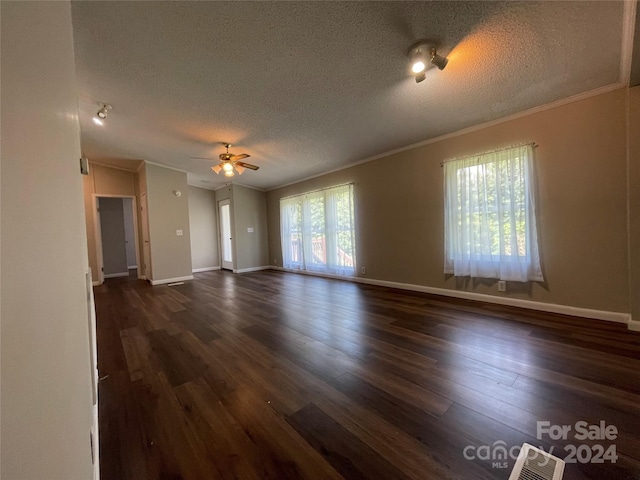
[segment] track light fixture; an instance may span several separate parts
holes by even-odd
[[[108,111],[112,109],[111,105],[100,103],[102,104],[99,104],[101,107],[98,111],[96,115],[101,119],[106,119],[108,115]]]
[[[440,70],[443,70],[449,61],[444,57],[437,54],[437,49],[432,43],[424,41],[420,41],[410,47],[408,54],[410,61],[411,73],[414,75],[416,83],[419,83],[426,78],[426,71],[428,68],[430,63],[435,66]]]

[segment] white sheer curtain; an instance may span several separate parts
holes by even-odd
[[[355,238],[353,196],[353,185],[349,184],[313,192],[280,200],[281,220],[281,236],[284,268],[343,275],[353,275],[355,271]]]
[[[295,269],[302,269],[304,264],[302,260],[302,245],[301,241],[302,235],[301,216],[302,202],[300,197],[293,197],[280,200],[280,204],[281,214],[280,218],[281,224],[281,236],[283,259],[283,263],[286,268]]]
[[[445,216],[445,273],[463,276],[490,278],[512,281],[543,281],[539,257],[536,226],[534,194],[533,148],[530,144],[449,161],[444,164]]]

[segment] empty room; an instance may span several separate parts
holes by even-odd
[[[1,224],[0,477],[9,480],[407,479],[640,480],[640,8],[637,1],[86,1],[1,1]]]

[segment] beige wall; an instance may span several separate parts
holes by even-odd
[[[215,192],[207,189],[190,186],[188,188],[189,210],[189,218],[191,242],[192,269],[197,269],[215,267],[220,267],[219,252],[219,239],[217,221],[217,206]]]
[[[355,182],[355,200],[358,270],[364,265],[369,278],[448,289],[463,290],[571,306],[618,312],[629,312],[626,197],[625,106],[625,89],[620,89],[409,150],[293,185],[268,192],[267,203],[269,226],[269,257],[282,266],[279,226],[279,198],[346,182]],[[497,281],[458,279],[443,275],[443,174],[439,163],[448,158],[466,155],[527,141],[536,141],[537,203],[540,243],[545,283],[509,283],[507,294],[497,293]]]
[[[135,173],[101,165],[92,163],[91,168],[94,184],[94,192],[97,194],[105,194],[125,196],[130,196],[135,195],[135,191],[134,187],[135,181]]]
[[[136,189],[135,187],[138,182],[138,174],[131,172],[96,164],[90,162],[89,175],[83,177],[84,208],[89,264],[91,268],[94,282],[99,280],[98,267],[98,260],[96,248],[96,234],[93,195],[122,196],[136,196]]]
[[[146,163],[146,179],[151,258],[153,268],[152,277],[153,282],[160,282],[170,279],[192,276],[189,216],[187,178],[185,173]],[[173,192],[178,190],[183,194],[179,197],[175,196]],[[176,235],[176,230],[182,230],[183,236]]]
[[[230,205],[233,257],[234,271],[239,271],[269,266],[268,225],[266,211],[266,193],[258,190],[232,184],[216,190],[216,210],[218,201],[230,199]],[[253,228],[253,232],[249,232],[247,228]]]
[[[233,185],[233,193],[234,239],[236,258],[235,270],[241,270],[269,266],[268,238],[266,208],[266,196],[264,192],[237,185]],[[248,232],[251,227],[254,232]]]
[[[79,171],[80,147],[70,2],[1,2],[2,53],[1,186],[2,269],[1,326],[1,441],[0,476],[7,480],[90,479],[94,476],[89,442],[93,416],[89,341],[89,307],[85,276],[88,272],[87,252],[82,199],[82,177]]]
[[[629,199],[630,213],[629,217],[630,233],[629,241],[631,253],[630,258],[630,306],[633,320],[640,321],[640,86],[629,89],[629,126],[628,130],[629,140]]]

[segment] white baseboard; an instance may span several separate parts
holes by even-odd
[[[242,273],[266,270],[273,268],[272,266],[265,266],[253,267],[241,269],[235,269],[234,268],[233,273]]]
[[[366,283],[360,281],[359,277],[349,276],[345,275],[331,274],[319,272],[315,272],[303,270],[289,269],[281,267],[273,266],[269,266],[270,269],[278,270],[287,272],[321,277],[333,279],[343,280],[362,283]]]
[[[479,293],[447,289],[367,278],[322,274],[311,272],[288,269],[272,266],[272,269],[283,271],[350,281],[360,283],[419,292],[464,299],[517,307],[540,311],[614,322],[626,324],[630,330],[640,331],[640,321],[632,321],[630,314],[626,313],[606,311],[526,300],[506,297],[501,297]]]
[[[186,276],[170,278],[157,280],[151,280],[151,284],[155,286],[156,285],[160,285],[164,284],[177,282],[189,280],[193,280],[194,279],[193,275],[188,275],[190,276]]]
[[[220,270],[221,268],[221,266],[212,266],[214,267],[210,267],[198,268],[192,269],[192,273],[198,273],[210,271]]]
[[[128,272],[124,272],[109,274],[105,274],[104,276],[105,280],[107,278],[111,278],[124,277],[129,276],[129,272],[127,271]]]

